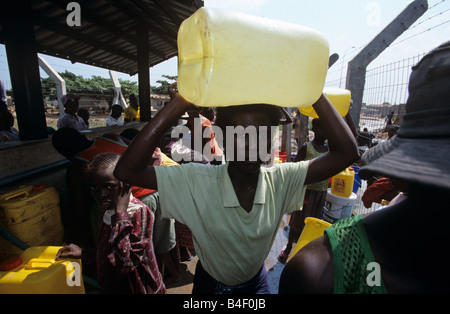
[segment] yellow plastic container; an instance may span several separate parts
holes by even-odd
[[[331,224],[322,220],[316,218],[310,217],[305,218],[305,226],[294,249],[290,255],[289,260],[299,251],[306,245],[310,242],[320,237],[324,234],[324,230],[331,226]]]
[[[334,195],[345,198],[352,196],[354,183],[355,173],[352,167],[349,167],[340,173],[332,177],[331,192]]]
[[[81,260],[55,260],[56,254],[61,247],[49,246],[40,246],[38,247],[32,247],[24,251],[21,257],[23,262],[20,266],[8,271],[0,271],[0,294],[85,294],[84,283],[82,277]]]
[[[0,224],[16,237],[31,246],[52,245],[61,245],[63,240],[64,230],[62,224],[59,203],[59,195],[55,188],[42,186],[41,187],[29,186],[25,186],[0,195]],[[0,237],[0,261],[9,257],[20,255],[23,251],[4,239]]]
[[[326,87],[323,92],[327,97],[342,117],[346,116],[349,110],[350,105],[351,101],[351,93],[349,90],[333,87]],[[301,113],[310,117],[314,118],[318,118],[317,114],[312,106],[308,106],[310,107],[298,108]]]
[[[351,166],[340,173],[331,178],[331,194],[342,197],[349,197],[352,195],[353,191],[353,186],[355,178],[355,172]]]
[[[323,90],[328,68],[329,52],[329,44],[323,35],[312,29],[293,24],[250,15],[203,7],[182,23],[178,35],[178,90],[183,97],[198,106],[217,107],[262,103],[288,107],[310,107],[320,96]]]

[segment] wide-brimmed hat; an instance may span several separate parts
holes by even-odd
[[[402,123],[396,136],[391,139],[381,143],[366,152],[362,157],[362,161],[367,164],[360,169],[359,174],[361,178],[366,179],[373,175],[381,175],[401,180],[446,188],[450,188],[450,164],[448,160],[450,156],[450,41],[429,52],[413,69],[409,84],[409,95]]]

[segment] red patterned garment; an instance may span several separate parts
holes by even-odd
[[[97,251],[97,264],[98,280],[102,288],[104,293],[161,294],[166,293],[166,289],[158,268],[152,241],[154,215],[145,204],[134,197],[131,197],[129,206],[126,213],[113,214],[108,217],[105,215]]]

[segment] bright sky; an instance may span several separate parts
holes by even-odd
[[[339,76],[341,67],[345,71],[347,67],[346,63],[353,57],[411,3],[413,0],[318,0],[314,1],[304,0],[205,0],[205,6],[214,7],[256,15],[306,26],[322,32],[328,40],[330,44],[331,53],[337,52],[341,58],[330,71],[329,80],[332,73]],[[429,10],[408,30],[389,47],[382,55],[371,64],[369,68],[394,62],[426,52],[444,42],[449,40],[450,28],[450,0],[428,0]],[[110,77],[107,70],[81,64],[72,64],[68,61],[44,55],[43,56],[58,72],[62,72],[66,69],[76,74],[88,77],[95,75]],[[159,85],[155,82],[160,79],[162,75],[177,75],[177,58],[173,58],[152,68],[150,73],[151,85]],[[8,89],[9,76],[4,46],[0,44],[0,79],[4,80]],[[131,77],[126,74],[117,73],[119,78],[131,80],[137,80],[137,75]]]

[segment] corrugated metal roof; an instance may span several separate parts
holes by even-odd
[[[138,72],[137,60],[137,28],[143,26],[149,28],[150,65],[153,66],[177,55],[177,35],[180,23],[194,13],[199,7],[203,6],[203,0],[77,0],[81,10],[81,26],[68,26],[67,17],[72,11],[67,9],[67,4],[71,1],[57,0],[51,1],[31,0],[35,30],[35,35],[38,52],[70,60],[74,63],[78,62],[134,75]],[[0,42],[4,43],[2,30],[0,25]]]

